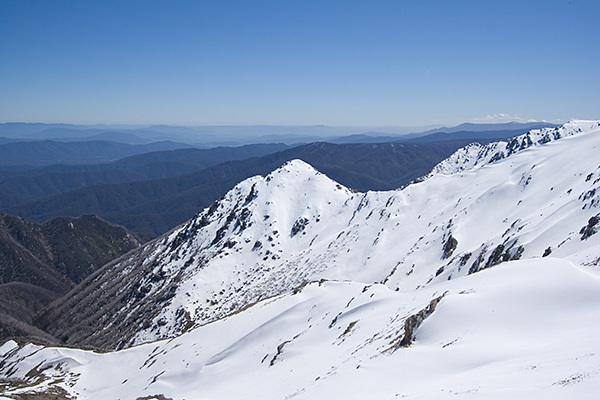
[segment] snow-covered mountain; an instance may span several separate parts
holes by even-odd
[[[45,317],[46,328],[69,344],[110,348],[136,347],[102,355],[79,350],[43,348],[8,343],[0,349],[4,359],[0,367],[2,375],[24,386],[9,385],[6,392],[57,390],[87,398],[315,398],[319,397],[428,398],[475,395],[481,398],[587,396],[600,386],[599,317],[596,305],[600,297],[600,235],[596,235],[600,218],[600,122],[575,121],[558,128],[538,130],[506,142],[468,146],[440,164],[424,180],[393,192],[356,193],[339,185],[301,161],[292,161],[265,177],[254,177],[239,184],[220,200],[174,231],[96,272]]]
[[[550,254],[580,263],[597,263],[598,252],[590,245],[597,240],[582,240],[579,232],[598,212],[600,171],[595,149],[597,122],[578,121],[555,129],[534,131],[508,142],[468,146],[437,166],[426,180],[397,191],[385,192],[353,193],[300,161],[292,161],[265,177],[258,176],[240,183],[222,199],[173,232],[102,270],[86,282],[47,317],[49,330],[73,345],[91,345],[103,348],[120,348],[177,335],[189,329],[215,320],[262,299],[289,291],[304,282],[323,279],[383,283],[393,290],[410,290],[467,274],[512,259],[539,257]]]

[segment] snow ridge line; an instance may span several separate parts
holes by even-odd
[[[444,175],[450,175],[475,169],[498,161],[529,148],[541,145],[561,139],[579,134],[583,132],[588,132],[600,129],[600,121],[573,120],[561,126],[553,128],[547,128],[535,129],[523,134],[509,139],[490,143],[484,145],[474,142],[458,150],[449,157],[438,164],[426,175],[417,181],[422,181],[439,174]]]

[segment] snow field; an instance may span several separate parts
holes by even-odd
[[[15,376],[22,376],[33,367],[57,366],[71,374],[81,374],[67,390],[82,399],[133,399],[159,393],[174,399],[222,399],[341,398],[404,398],[421,399],[454,398],[458,393],[484,399],[514,396],[533,398],[591,398],[600,383],[600,309],[600,276],[596,270],[585,270],[563,260],[547,258],[509,262],[471,276],[443,282],[415,292],[394,292],[383,286],[344,282],[312,283],[298,293],[282,295],[259,303],[243,312],[196,329],[177,338],[143,345],[117,352],[101,354],[71,349],[43,349],[30,345],[5,361],[19,369]],[[402,334],[404,319],[426,307],[431,299],[445,293],[435,311],[416,330],[414,343],[408,347],[393,348],[394,335]],[[0,349],[3,355],[16,345],[8,343]]]

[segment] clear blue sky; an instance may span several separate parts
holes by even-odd
[[[259,1],[242,0],[184,1],[49,1],[1,0],[0,5],[0,121],[206,125],[269,124],[304,125],[381,125],[416,126],[505,119],[558,121],[573,118],[600,118],[600,1],[509,1],[426,1],[317,1],[303,0]]]

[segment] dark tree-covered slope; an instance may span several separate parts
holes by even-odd
[[[109,221],[123,225],[132,231],[155,235],[161,234],[190,218],[197,212],[211,203],[240,181],[254,175],[266,174],[292,159],[302,159],[340,183],[361,191],[395,189],[426,173],[436,164],[467,143],[466,141],[448,141],[440,143],[392,143],[370,144],[342,144],[316,143],[292,148],[265,156],[230,162],[188,174],[170,178],[109,185],[98,185],[63,193],[38,201],[7,208],[10,213],[41,221],[61,215],[76,216],[87,213],[94,213]]]
[[[192,172],[210,167],[224,162],[249,158],[268,154],[286,149],[288,146],[280,144],[263,144],[237,147],[228,147],[208,149],[182,149],[147,153],[125,158],[112,163],[92,165],[54,165],[27,171],[25,176],[14,176],[6,179],[0,183],[0,209],[5,209],[20,204],[40,200],[46,197],[68,191],[101,184],[113,184],[155,179],[167,178]]]
[[[27,337],[44,341],[51,341],[51,337],[32,326],[33,319],[40,310],[65,293],[102,265],[139,246],[140,242],[124,228],[110,224],[92,215],[87,215],[77,218],[58,218],[50,220],[41,225],[23,218],[13,216],[0,212],[0,342],[9,337]]]
[[[39,141],[17,142],[0,145],[0,165],[46,165],[58,163],[67,163],[74,164],[107,162],[133,155],[155,151],[168,150],[191,147],[190,145],[166,141],[135,145],[103,141],[65,142],[50,141]]]

